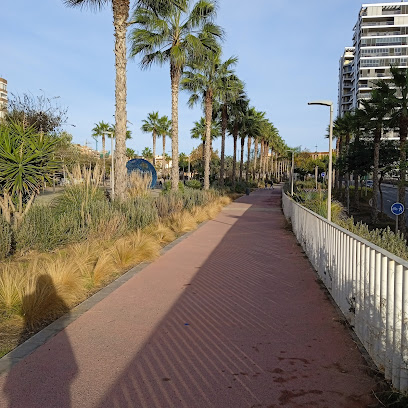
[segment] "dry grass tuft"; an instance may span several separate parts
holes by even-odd
[[[174,232],[167,226],[161,222],[158,223],[154,224],[153,224],[147,227],[143,230],[143,232],[155,239],[157,239],[160,244],[164,245],[169,243],[175,240],[176,236]]]
[[[160,244],[152,237],[140,231],[136,231],[136,232],[117,241],[113,246],[111,250],[111,253],[114,263],[122,270],[126,269],[139,263],[145,261],[151,261],[158,257],[160,249]]]
[[[22,292],[21,288],[25,287],[26,279],[24,271],[15,264],[7,263],[2,268],[0,271],[0,310],[2,314],[8,317],[19,313],[21,306]]]
[[[214,202],[206,206],[205,209],[207,213],[209,219],[214,219],[222,209],[222,205],[217,201]]]
[[[182,234],[193,230],[197,227],[197,223],[193,215],[187,210],[174,214],[169,217],[167,221],[167,225],[177,234]]]
[[[207,220],[208,220],[208,215],[206,210],[205,207],[203,207],[197,206],[199,207],[194,207],[191,211],[191,213],[197,223],[201,223]]]
[[[232,201],[232,199],[230,197],[226,196],[222,196],[218,198],[218,203],[219,201],[220,205],[225,206],[231,203]]]
[[[149,192],[152,182],[152,178],[151,173],[142,173],[139,171],[132,171],[128,176],[128,182],[127,193],[130,198],[145,196],[149,196]]]

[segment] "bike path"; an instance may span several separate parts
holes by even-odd
[[[0,377],[0,407],[20,408],[94,408],[128,407],[159,408],[207,408],[340,407],[349,408],[374,406],[372,391],[376,384],[349,331],[317,282],[315,273],[285,222],[280,206],[280,187],[273,190],[259,190],[241,198],[225,208],[214,220],[207,222],[90,309]]]

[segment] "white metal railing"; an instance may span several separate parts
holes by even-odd
[[[337,304],[353,328],[362,343],[377,366],[392,383],[395,388],[402,391],[408,391],[408,262],[332,223],[302,206],[283,193],[282,198],[283,210],[286,218],[291,220],[293,231],[315,269]]]

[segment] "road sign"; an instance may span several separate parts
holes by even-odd
[[[404,206],[402,204],[397,202],[397,203],[392,204],[391,208],[391,212],[395,215],[399,215],[403,213],[404,211]]]
[[[324,178],[326,174],[325,172],[322,172],[321,175],[322,178]]]

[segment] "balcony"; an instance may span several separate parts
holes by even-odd
[[[368,22],[362,22],[361,26],[364,27],[384,26],[394,25],[394,21],[380,21],[382,22],[374,21],[370,21],[372,22],[366,21]]]

